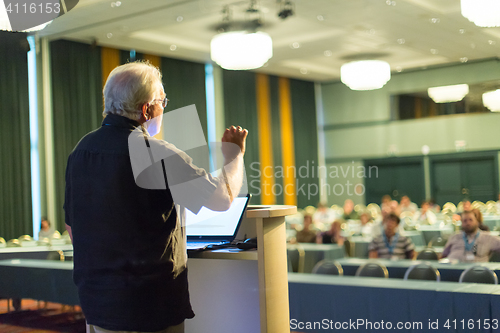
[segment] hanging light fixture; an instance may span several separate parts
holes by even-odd
[[[351,89],[354,90],[372,90],[381,88],[390,80],[391,76],[390,66],[387,62],[379,60],[362,60],[360,61],[352,61],[341,66],[341,81]]]
[[[500,1],[496,0],[461,0],[461,12],[464,17],[478,26],[483,27],[500,27]]]
[[[483,92],[482,98],[484,106],[493,112],[500,112],[500,89],[499,89],[492,91],[484,93]]]
[[[233,21],[231,7],[225,6],[222,12],[223,15],[222,24],[218,26],[218,30],[223,31],[211,39],[211,59],[223,68],[230,70],[247,70],[261,67],[273,56],[272,43],[272,38],[266,33],[257,31],[263,24],[256,0],[252,0],[249,7],[246,11],[247,19],[243,21]]]
[[[462,100],[469,92],[469,88],[468,84],[461,84],[457,85],[444,86],[428,88],[428,94],[431,99],[436,103],[444,103],[457,102]]]
[[[258,68],[263,66],[273,55],[272,46],[272,39],[268,34],[261,32],[254,32],[239,31],[235,32],[227,32],[216,35],[211,41],[211,59],[223,68],[231,70],[245,70]]]

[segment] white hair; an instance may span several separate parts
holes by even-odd
[[[108,77],[103,89],[104,103],[104,108],[103,115],[114,114],[126,117],[133,120],[139,120],[142,111],[141,106],[145,103],[149,102],[153,99],[156,92],[162,85],[161,79],[162,77],[160,70],[156,67],[147,62],[137,61],[119,66],[112,70]]]

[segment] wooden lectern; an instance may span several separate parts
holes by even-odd
[[[190,254],[188,264],[189,287],[195,318],[186,321],[185,333],[257,333],[289,333],[289,312],[287,266],[285,216],[296,213],[296,207],[279,205],[265,206],[249,205],[238,234],[237,239],[257,237],[258,249],[247,251],[226,249]]]

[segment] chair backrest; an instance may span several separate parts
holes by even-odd
[[[337,262],[336,261],[328,260],[325,259],[318,262],[314,267],[312,271],[313,274],[340,275],[341,277],[343,274],[343,269],[341,265]]]
[[[439,259],[437,253],[431,248],[426,248],[418,254],[417,259],[418,260],[437,260]]]
[[[429,263],[425,262],[421,263],[409,267],[405,273],[404,278],[406,280],[412,279],[415,280],[421,280],[440,281],[440,274],[438,270]]]
[[[389,276],[387,268],[383,265],[377,262],[368,262],[359,267],[356,272],[355,275],[356,276],[371,277],[375,277],[388,278]]]
[[[345,254],[348,256],[346,257],[351,257],[353,253],[352,249],[352,245],[351,243],[347,238],[344,242],[344,246]]]
[[[475,283],[498,284],[498,279],[496,274],[488,268],[480,265],[475,265],[463,271],[460,277],[459,282],[461,283],[466,282]]]
[[[47,260],[52,260],[61,261],[65,261],[64,253],[60,250],[56,250],[58,251],[50,251],[47,255],[46,261]]]
[[[448,240],[440,236],[435,236],[437,237],[433,237],[428,244],[429,247],[442,247],[446,245],[447,241]]]
[[[7,247],[20,247],[21,245],[18,239],[12,239],[7,242]]]

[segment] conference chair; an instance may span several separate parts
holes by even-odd
[[[21,245],[18,239],[12,239],[8,241],[6,245],[8,247],[20,247]]]
[[[313,274],[335,275],[343,276],[343,269],[341,265],[337,262],[335,261],[325,259],[318,262],[314,267],[312,271]]]
[[[435,261],[439,259],[437,253],[431,248],[425,248],[424,250],[419,253],[416,259],[419,260],[430,260]]]
[[[459,283],[475,283],[494,284],[498,284],[498,279],[496,273],[488,268],[480,265],[477,265],[470,267],[463,271],[459,279]]]
[[[347,257],[352,257],[354,253],[353,246],[349,240],[347,238],[344,242],[344,246],[345,252]]]
[[[4,238],[2,237],[0,237],[0,247],[6,247],[6,242]]]
[[[358,268],[355,274],[355,276],[367,277],[373,277],[388,278],[389,274],[387,268],[383,265],[379,263],[375,262],[369,262],[364,264]]]
[[[59,250],[55,251],[50,251],[47,255],[46,261],[47,260],[52,260],[61,261],[65,261],[65,257],[63,251]]]
[[[305,250],[300,243],[294,244],[287,244],[288,268],[288,272],[293,272],[304,273],[305,259]]]
[[[404,280],[424,280],[435,281],[440,282],[440,274],[438,270],[429,263],[425,262],[418,264],[414,265],[408,268],[404,276]]]
[[[447,241],[448,240],[440,236],[436,236],[431,239],[428,244],[428,247],[443,247],[446,245]]]

